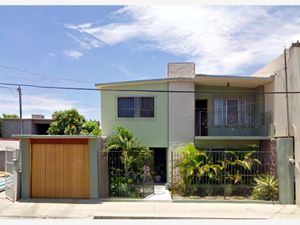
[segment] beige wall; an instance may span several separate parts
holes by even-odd
[[[296,200],[296,204],[300,206],[300,121],[299,117],[300,113],[300,94],[289,94],[288,96],[290,124],[290,135],[294,137],[295,163]],[[265,112],[270,112],[275,128],[275,137],[286,136],[288,135],[287,118],[286,94],[272,94],[270,95],[266,95],[265,102]],[[283,53],[282,55],[258,71],[252,76],[261,76],[259,77],[274,75],[275,81],[265,86],[265,91],[268,92],[272,91],[279,92],[285,92],[285,82],[284,59]],[[287,52],[287,66],[288,88],[289,91],[300,91],[300,47],[291,47]]]
[[[185,143],[189,143],[194,141],[194,121],[195,97],[194,93],[169,93],[169,146],[175,144]],[[172,91],[174,90],[179,91],[195,91],[195,86],[192,81],[190,82],[173,82],[169,84],[169,90]]]
[[[290,121],[291,133],[294,137],[295,162],[296,162],[295,170],[296,190],[296,202],[299,206],[300,204],[300,161],[300,121],[299,117],[300,113],[300,94],[289,94]],[[288,65],[288,87],[289,91],[300,91],[300,62],[299,64],[300,56],[300,47],[294,47],[289,50]]]
[[[287,126],[286,99],[285,94],[265,94],[265,111],[266,115],[265,119],[267,124],[271,124],[270,127],[270,136],[287,136]],[[266,85],[265,86],[265,92],[284,92],[285,90],[284,62],[283,54],[262,68],[251,76],[264,77],[268,77],[274,75],[274,81]]]

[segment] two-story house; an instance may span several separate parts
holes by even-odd
[[[191,63],[169,63],[168,68],[168,77],[164,79],[145,80],[97,84],[97,88],[101,89],[101,122],[103,135],[110,136],[114,131],[114,127],[122,125],[132,131],[143,144],[150,147],[154,152],[154,164],[160,164],[165,165],[157,173],[169,174],[171,152],[187,143],[193,143],[200,148],[224,148],[228,146],[237,147],[269,141],[270,125],[266,123],[265,118],[264,86],[273,81],[273,77],[216,76],[210,75],[195,74],[195,65]]]

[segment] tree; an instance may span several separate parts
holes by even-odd
[[[19,116],[15,114],[2,114],[2,119],[19,119]]]
[[[151,157],[151,152],[148,147],[141,145],[135,136],[128,130],[122,126],[116,127],[117,133],[111,136],[108,140],[103,152],[107,154],[109,151],[118,150],[122,151],[121,160],[124,165],[125,174],[130,174],[139,173],[142,171],[143,165],[147,164]]]
[[[100,124],[99,121],[93,120],[88,120],[90,121],[86,121],[82,126],[82,129],[80,133],[80,134],[85,135],[91,134],[94,135],[100,136],[101,134]]]
[[[99,122],[95,120],[91,120],[87,121],[83,115],[79,114],[79,112],[75,109],[68,109],[70,110],[58,111],[57,111],[52,114],[53,122],[50,123],[50,126],[47,132],[48,134],[53,135],[80,135],[78,134],[85,135],[91,134],[96,135],[100,135],[101,132],[100,127],[100,123]]]

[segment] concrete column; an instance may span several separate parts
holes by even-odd
[[[294,178],[295,174],[294,169],[294,165],[288,161],[290,160],[288,159],[293,159],[293,139],[291,138],[278,138],[277,141],[276,145],[277,159],[278,164],[277,167],[277,171],[279,182],[279,200],[281,204],[294,204]]]
[[[103,151],[105,143],[105,138],[100,138],[102,139],[101,142],[100,149],[98,152],[98,176],[99,194],[100,198],[109,198],[109,177],[108,159],[107,155],[104,154]]]
[[[170,92],[168,102],[169,126],[169,135],[168,162],[171,162],[171,152],[184,145],[188,143],[193,143],[195,135],[194,131],[195,121],[195,93],[175,93]],[[195,85],[193,79],[195,75],[195,65],[192,63],[173,63],[168,65],[168,78],[182,78],[184,79],[175,81],[170,80],[168,88],[169,88],[169,91],[195,91]],[[171,182],[170,178],[171,176],[171,163],[168,163],[168,182]]]

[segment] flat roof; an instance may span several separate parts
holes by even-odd
[[[94,85],[99,89],[104,88],[123,86],[127,86],[148,83],[146,84],[165,83],[183,81],[194,81],[197,85],[220,86],[226,86],[235,87],[243,87],[254,88],[263,85],[267,84],[273,80],[273,76],[267,77],[242,76],[226,75],[214,75],[196,74],[195,76],[190,78],[186,77],[166,78],[155,79],[139,80],[125,81],[105,83],[99,83]]]
[[[145,83],[149,83],[153,84],[158,83],[164,83],[180,81],[191,81],[194,79],[192,78],[180,77],[178,78],[168,78],[150,79],[141,80],[123,81],[117,82],[103,83],[99,83],[94,85],[98,88],[107,87],[123,86],[127,86]]]
[[[272,81],[273,81],[273,77],[262,77],[244,76],[214,75],[197,74],[194,79],[196,84],[202,85],[215,86],[223,86],[238,87],[253,88],[267,84]]]

